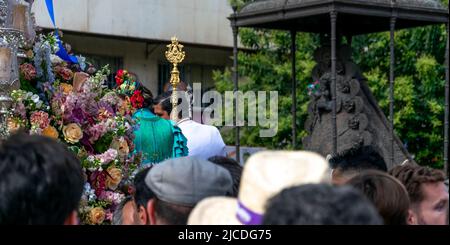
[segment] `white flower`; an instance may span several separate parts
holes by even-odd
[[[93,201],[97,199],[96,195],[93,193],[91,194],[90,194],[88,199],[89,201]]]
[[[81,69],[84,70],[85,70],[86,66],[86,58],[80,55],[76,56]]]
[[[91,189],[91,185],[89,183],[85,183],[84,188],[85,190],[90,191]]]
[[[90,162],[94,162],[95,161],[95,157],[93,155],[89,155],[91,156],[88,156],[87,160]]]
[[[35,94],[36,95],[32,95],[31,99],[34,103],[38,103],[39,101],[39,96]]]
[[[51,63],[54,64],[59,64],[63,62],[63,60],[59,57],[57,55],[51,54],[51,58],[49,59],[51,59]]]
[[[27,98],[31,98],[33,95],[33,93],[29,92],[27,92],[25,96],[26,100]]]

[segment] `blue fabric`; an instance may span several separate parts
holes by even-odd
[[[189,151],[187,145],[187,139],[183,134],[181,129],[177,126],[173,124],[172,130],[173,130],[174,137],[174,141],[172,153],[173,156],[171,157],[175,158],[187,156],[189,155]]]
[[[142,165],[151,164],[155,164],[170,158],[182,157],[188,155],[187,142],[180,129],[174,125],[171,121],[158,117],[152,113],[149,109],[140,109],[132,116],[136,121],[138,126],[135,132],[135,137],[134,141],[135,147],[135,153],[142,153]]]
[[[53,26],[57,26],[56,25],[54,14],[53,0],[46,0],[46,4],[48,12],[53,24]]]
[[[68,54],[61,41],[57,30],[55,30],[55,35],[58,43],[59,49],[57,53],[55,54],[57,55],[62,59],[65,61],[70,62],[76,64],[78,63],[78,59],[74,56]],[[54,13],[53,0],[45,0],[47,8],[49,15],[54,27],[56,28],[55,16]]]

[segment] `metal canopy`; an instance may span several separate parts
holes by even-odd
[[[449,87],[449,30],[448,9],[437,0],[255,0],[245,6],[237,13],[237,7],[233,6],[234,13],[229,17],[233,29],[234,47],[234,58],[233,79],[236,92],[238,88],[239,81],[237,55],[238,51],[237,46],[238,27],[244,27],[289,30],[292,36],[291,44],[292,52],[292,76],[293,124],[292,128],[294,149],[296,149],[296,108],[297,104],[295,95],[297,84],[295,68],[295,33],[300,32],[306,32],[326,34],[330,34],[331,48],[331,84],[332,106],[332,130],[333,154],[337,153],[337,117],[336,94],[337,58],[336,51],[338,38],[343,35],[350,37],[355,35],[386,31],[390,31],[390,126],[390,159],[391,167],[394,163],[394,143],[398,140],[394,133],[394,98],[395,68],[395,31],[400,29],[447,23],[446,68],[445,99],[444,140],[444,161],[445,171],[448,177],[449,143],[450,92]],[[239,127],[235,125],[236,133],[236,152],[239,153],[240,144]]]
[[[395,12],[396,18],[396,29],[410,28],[428,25],[448,23],[448,9],[441,4],[438,0],[331,0],[257,0],[246,5],[236,14],[230,15],[230,20],[235,21],[235,25],[239,27],[249,27],[273,29],[288,30],[301,32],[324,33],[330,33],[330,18],[329,13],[332,11],[339,13],[338,28],[338,33],[344,35],[355,35],[386,31],[389,31],[390,19]]]

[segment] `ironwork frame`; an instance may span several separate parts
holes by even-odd
[[[233,20],[231,25],[233,33],[233,71],[234,93],[234,109],[235,107],[234,115],[234,119],[235,139],[235,143],[236,161],[240,162],[240,129],[237,123],[238,111],[237,113],[238,107],[238,97],[239,93],[237,93],[239,89],[238,65],[238,32],[239,28],[236,24],[236,19]],[[237,12],[237,7],[233,5],[233,10],[235,17]]]
[[[339,35],[350,37],[355,35],[386,31],[390,31],[390,79],[389,100],[390,104],[389,115],[390,143],[390,153],[391,167],[394,160],[394,142],[401,143],[394,133],[394,104],[395,66],[395,31],[400,29],[440,24],[446,24],[447,38],[445,61],[445,108],[444,131],[444,165],[445,171],[448,176],[449,132],[449,100],[450,96],[449,85],[449,16],[448,9],[433,9],[402,5],[398,5],[396,1],[392,0],[390,5],[367,1],[329,0],[317,0],[310,2],[302,2],[294,6],[286,7],[286,0],[284,5],[275,5],[271,8],[245,12],[246,11],[237,12],[237,8],[233,7],[234,13],[229,18],[232,24],[234,41],[234,69],[233,78],[236,92],[238,88],[237,36],[239,27],[263,28],[270,29],[286,30],[291,32],[292,74],[292,99],[294,103],[292,109],[293,120],[292,124],[293,144],[295,149],[297,144],[296,139],[296,94],[297,84],[295,70],[295,39],[294,35],[298,32],[308,32],[324,34],[331,32],[332,94],[333,109],[332,113],[333,139],[333,153],[337,153],[336,98],[336,49],[337,27],[339,23]],[[239,128],[236,126],[236,149],[238,154],[239,144]],[[369,25],[357,21],[362,17],[368,18]],[[339,22],[336,20],[339,13]],[[331,26],[328,30],[328,22]]]
[[[297,90],[296,67],[296,36],[297,32],[295,31],[291,31],[291,49],[292,77],[292,128],[292,139],[293,149],[297,149],[297,98],[296,94]]]

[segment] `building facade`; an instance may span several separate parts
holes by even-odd
[[[74,53],[83,55],[97,67],[110,64],[111,70],[126,69],[137,75],[138,79],[155,94],[159,94],[169,77],[170,65],[166,60],[164,54],[172,36],[177,36],[181,43],[185,45],[186,58],[180,68],[182,80],[190,84],[194,83],[202,83],[202,89],[207,90],[214,87],[212,76],[213,70],[221,70],[232,64],[232,34],[229,20],[226,18],[233,12],[227,0],[79,0],[59,0],[54,2],[55,21],[58,28],[63,31],[63,41],[70,44]],[[35,1],[33,9],[36,19],[37,25],[45,29],[54,29],[46,8],[45,1]]]

